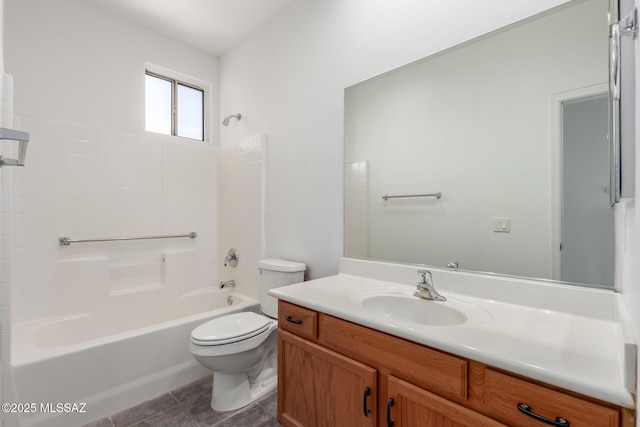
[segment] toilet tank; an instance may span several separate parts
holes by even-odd
[[[261,311],[266,315],[273,318],[277,318],[278,314],[277,307],[277,299],[268,295],[269,290],[275,288],[304,281],[304,272],[307,266],[303,263],[274,259],[258,260],[258,265],[260,272],[259,284],[260,290],[260,295]]]

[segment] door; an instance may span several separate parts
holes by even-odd
[[[450,401],[390,375],[388,382],[387,419],[386,425],[397,427],[413,427],[417,426],[434,427],[505,427],[505,425],[481,414]]]
[[[562,215],[561,222],[562,234],[561,253],[562,275],[561,280],[609,287],[613,287],[614,245],[614,214],[610,204],[610,190],[608,131],[608,95],[604,93],[566,101],[561,104],[562,142]]]
[[[326,427],[374,427],[376,423],[377,370],[279,329],[279,371],[278,420],[283,426]]]

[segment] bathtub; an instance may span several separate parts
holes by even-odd
[[[203,322],[226,314],[243,311],[259,311],[259,302],[246,296],[224,290],[199,290],[183,295],[170,303],[159,307],[150,301],[139,300],[135,296],[116,298],[107,307],[88,313],[76,313],[15,324],[12,328],[11,349],[12,397],[7,401],[29,405],[36,410],[31,413],[10,416],[8,426],[39,427],[74,427],[113,414],[210,374],[211,373],[194,360],[188,349],[190,331]]]

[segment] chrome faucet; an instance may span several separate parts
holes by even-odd
[[[418,270],[417,272],[420,278],[420,282],[416,283],[416,287],[417,291],[413,295],[420,298],[437,301],[446,301],[446,298],[440,295],[435,289],[433,283],[432,273],[427,270]]]
[[[227,265],[232,266],[230,267],[235,268],[238,264],[239,260],[238,251],[234,248],[230,248],[232,249],[229,249],[228,253],[224,260],[224,266],[227,267]]]
[[[220,281],[219,287],[221,288],[230,287],[235,287],[235,281],[233,280],[230,280],[226,281]]]

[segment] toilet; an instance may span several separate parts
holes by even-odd
[[[199,363],[214,371],[211,404],[212,409],[222,412],[235,410],[247,405],[277,388],[277,299],[267,295],[270,289],[303,281],[306,264],[276,259],[258,260],[260,275],[259,281],[261,314],[250,312],[235,313],[213,319],[196,327],[192,332],[189,347],[190,352]]]

